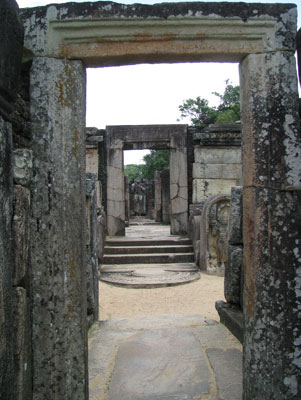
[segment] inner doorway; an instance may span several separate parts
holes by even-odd
[[[170,153],[170,223],[171,227],[170,231],[172,235],[180,235],[187,234],[188,224],[188,194],[187,171],[187,125],[140,125],[118,126],[107,126],[106,130],[107,162],[107,229],[110,236],[125,236],[125,192],[123,168],[123,150],[140,149],[150,148],[155,149],[169,149]]]

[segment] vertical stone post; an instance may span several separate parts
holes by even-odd
[[[183,143],[176,143],[176,139],[172,139],[170,153],[170,206],[171,212],[170,216],[171,228],[171,234],[176,235],[187,234],[188,230],[188,196],[187,173],[187,158],[186,137],[183,132]]]
[[[244,400],[250,400],[274,398],[281,399],[301,399],[301,360],[301,322],[300,313],[301,305],[300,196],[300,169],[301,165],[297,110],[298,95],[294,52],[279,52],[249,55],[241,63],[241,92],[243,135],[243,227],[244,253],[244,312],[245,322],[244,345]]]
[[[14,397],[13,393],[15,384],[13,358],[13,351],[16,346],[13,342],[13,298],[15,294],[13,287],[13,276],[14,262],[12,240],[13,196],[12,151],[12,128],[11,117],[18,88],[23,48],[23,29],[18,14],[18,4],[13,0],[1,0],[0,5],[0,116],[0,236],[0,398],[4,400],[12,400]]]
[[[155,192],[154,199],[154,218],[156,222],[162,222],[162,186],[161,175],[160,171],[156,171],[155,173],[154,180],[154,194]]]
[[[124,176],[124,181],[125,199],[125,221],[127,225],[128,226],[129,226],[130,220],[130,193],[129,184],[129,180],[128,176]]]
[[[33,60],[30,85],[31,103],[33,167],[31,240],[32,294],[33,374],[33,400],[66,399],[79,400],[88,399],[87,363],[86,280],[85,228],[85,70],[81,62],[39,57]]]
[[[169,170],[163,170],[165,171],[161,171],[161,187],[162,191],[161,195],[162,201],[162,220],[161,220],[163,224],[170,224],[171,222],[171,214],[170,216],[171,209],[170,205],[171,201],[170,196],[170,174]],[[171,225],[171,229],[174,232],[175,227]]]
[[[121,236],[125,235],[125,200],[124,185],[123,162],[123,142],[118,139],[113,139],[110,134],[110,127],[107,127],[107,200],[107,225],[108,235],[113,235]]]

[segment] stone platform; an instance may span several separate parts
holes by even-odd
[[[105,282],[123,286],[139,288],[149,288],[175,285],[187,283],[191,282],[200,278],[200,275],[198,270],[193,263],[187,263],[179,264],[172,263],[168,264],[147,264],[115,265],[103,265],[100,280]]]
[[[151,220],[140,218],[135,219],[135,225],[130,225],[126,230],[126,235],[121,237],[119,236],[107,237],[103,261],[104,263],[101,268],[100,280],[117,285],[140,288],[149,288],[176,285],[191,282],[200,278],[198,269],[194,263],[194,252],[190,239],[186,236],[175,236],[170,234],[170,226],[156,224],[152,224]]]
[[[240,343],[229,332],[224,326],[214,321],[208,321],[199,315],[187,315],[185,316],[164,316],[156,318],[122,319],[109,319],[94,326],[89,332],[89,358],[90,400],[201,400],[242,400],[242,356]]]

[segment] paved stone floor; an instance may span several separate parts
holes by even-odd
[[[89,358],[90,400],[235,400],[242,400],[242,349],[241,345],[224,326],[214,321],[205,320],[201,315],[170,315],[156,318],[110,319],[93,326],[89,333]],[[161,239],[170,237],[169,226],[155,225],[147,226],[142,219],[126,229],[126,240],[137,238]],[[163,268],[158,266],[152,268],[158,271]],[[137,273],[142,266],[136,265]],[[191,266],[182,266],[186,268]]]
[[[223,400],[242,400],[242,360],[241,345],[229,332],[224,326],[214,321],[208,321],[198,314],[189,316],[168,316],[156,318],[110,319],[93,326],[89,333],[89,358],[90,400],[188,400],[192,399]]]

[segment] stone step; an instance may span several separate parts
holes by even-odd
[[[195,272],[199,270],[194,263],[157,263],[155,264],[147,264],[147,268],[152,268],[156,270],[162,269],[166,271],[179,272]],[[108,273],[125,273],[142,270],[146,268],[146,264],[101,264],[101,274]]]
[[[147,254],[154,253],[189,253],[193,252],[193,247],[190,245],[170,245],[166,246],[162,245],[152,246],[121,246],[123,247],[115,246],[109,246],[105,245],[104,254],[142,254],[149,253]]]
[[[145,239],[141,239],[124,237],[124,238],[117,237],[115,238],[107,238],[106,242],[106,246],[126,247],[131,246],[165,246],[188,245],[192,245],[192,241],[188,238],[178,237],[170,239],[171,238],[165,238],[159,239],[161,238],[151,239],[153,238]]]
[[[135,264],[166,263],[171,263],[194,262],[194,253],[188,252],[190,253],[169,253],[155,254],[151,253],[141,254],[133,254],[111,255],[104,255],[103,264]]]

